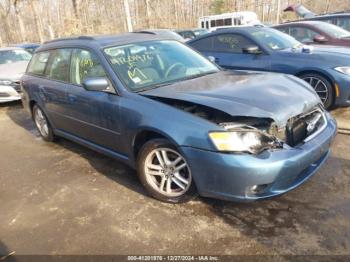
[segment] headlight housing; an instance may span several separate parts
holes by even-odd
[[[7,86],[12,84],[12,81],[10,80],[0,80],[0,85],[6,85]]]
[[[239,129],[237,130],[224,131],[214,132],[210,132],[209,136],[211,140],[214,144],[218,151],[227,152],[242,152],[254,154],[258,154],[267,149],[282,147],[282,143],[278,141],[275,137],[268,135],[257,129]]]
[[[337,67],[333,69],[335,69],[335,70],[341,73],[348,75],[350,75],[350,67]]]

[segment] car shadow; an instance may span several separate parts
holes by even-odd
[[[93,169],[102,174],[111,180],[120,184],[130,189],[147,197],[150,197],[147,193],[143,188],[137,177],[136,171],[119,161],[94,151],[86,147],[80,145],[76,143],[70,141],[63,138],[59,138],[54,144],[66,149],[86,159],[89,163]],[[38,132],[35,127],[33,122],[29,115],[25,112],[21,105],[17,104],[7,108],[6,113],[13,122],[27,131],[31,133],[34,137],[39,138],[40,136]]]

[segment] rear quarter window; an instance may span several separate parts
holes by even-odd
[[[28,73],[40,76],[43,76],[45,71],[46,66],[48,61],[49,56],[49,52],[42,52],[34,54],[28,67],[27,72]]]

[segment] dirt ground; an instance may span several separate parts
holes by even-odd
[[[46,143],[40,139],[29,117],[18,103],[0,105],[0,255],[14,251],[18,254],[189,254],[210,254],[214,255],[231,254],[350,254],[350,135],[338,134],[332,148],[332,154],[323,168],[305,184],[288,194],[271,200],[245,204],[234,203],[202,198],[198,198],[188,203],[179,205],[164,204],[149,197],[140,185],[133,170],[111,159],[63,139],[54,144]]]

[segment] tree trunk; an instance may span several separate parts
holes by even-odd
[[[37,31],[37,32],[39,39],[40,43],[43,43],[44,41],[39,20],[39,17],[38,12],[36,8],[35,1],[33,0],[31,2],[30,0],[30,5],[32,12],[32,13],[34,16],[34,21]]]
[[[126,17],[127,27],[128,32],[132,32],[133,31],[133,27],[132,24],[130,11],[129,4],[128,0],[124,0],[124,8]]]

